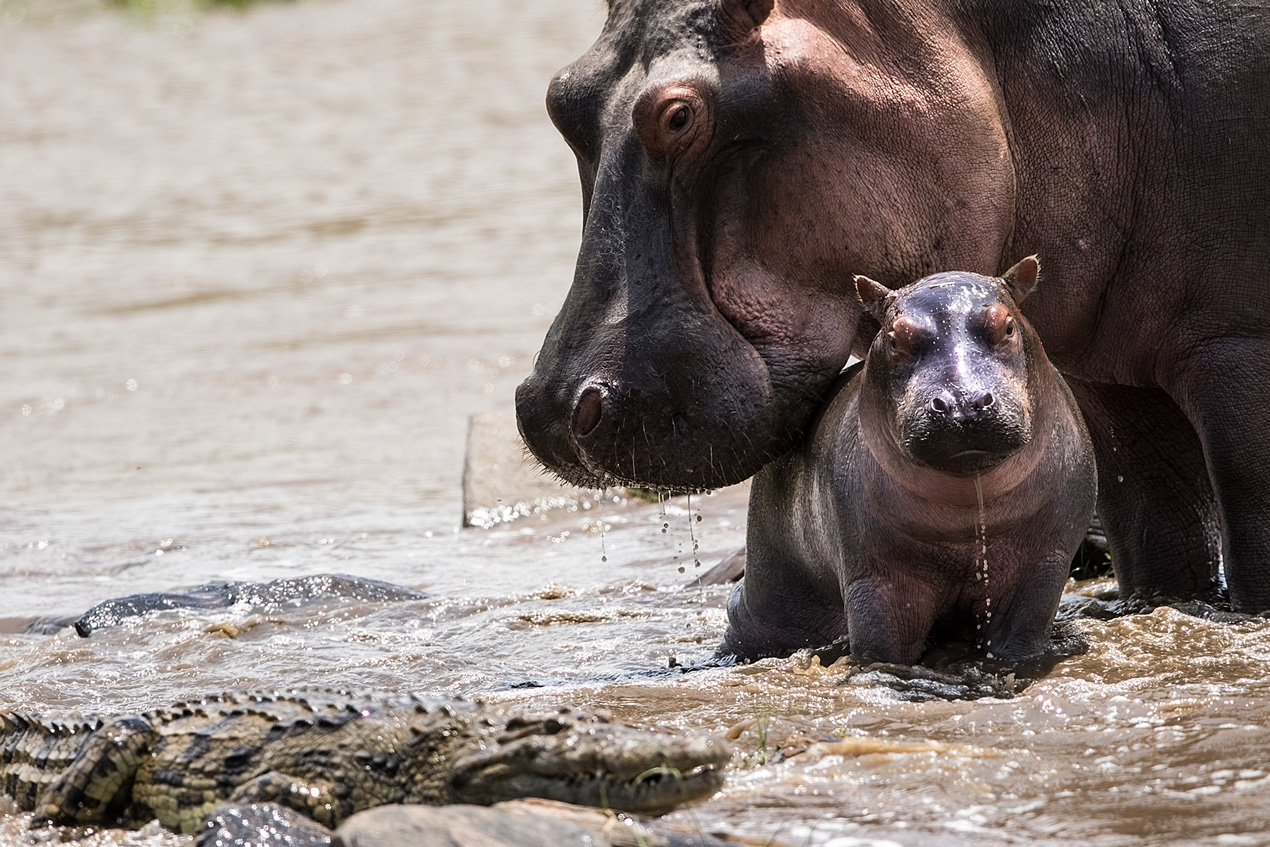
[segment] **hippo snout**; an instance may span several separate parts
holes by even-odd
[[[945,388],[931,397],[927,404],[927,410],[932,416],[955,423],[972,423],[982,419],[995,412],[996,399],[993,393],[987,390],[971,392],[960,396]]]
[[[622,416],[612,407],[620,400],[612,385],[590,379],[570,391],[566,385],[549,383],[532,378],[518,387],[516,395],[518,427],[522,438],[531,452],[568,482],[586,487],[597,487],[603,484],[602,474],[595,470],[595,459],[589,454],[618,438],[612,430]]]
[[[942,387],[934,391],[901,428],[901,442],[911,457],[920,464],[948,473],[961,474],[983,472],[999,464],[1022,447],[1028,440],[1026,423],[1020,409],[992,390],[983,388],[963,389]]]

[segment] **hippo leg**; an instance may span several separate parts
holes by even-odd
[[[1266,403],[1270,398],[1270,341],[1256,338],[1225,338],[1190,348],[1173,393],[1198,432],[1220,508],[1225,575],[1231,603],[1236,610],[1253,613],[1270,610],[1270,474],[1270,434],[1266,422]]]
[[[916,664],[922,656],[934,622],[938,599],[934,590],[918,580],[900,581],[866,578],[851,582],[845,592],[851,652],[855,657],[899,664]]]
[[[769,569],[754,564],[756,558],[752,549],[748,553],[747,574],[733,590],[728,605],[729,625],[716,655],[731,656],[744,661],[787,655],[799,649],[826,647],[842,639],[846,632],[841,600],[838,596],[826,595],[800,576],[800,568],[792,562]]]
[[[832,564],[814,561],[821,557],[806,548],[799,531],[790,518],[789,504],[798,485],[800,460],[790,455],[771,463],[753,478],[748,515],[745,575],[733,590],[728,605],[729,626],[716,655],[748,660],[787,655],[802,648],[822,648],[841,641],[847,635],[838,571]],[[832,521],[831,517],[822,515],[819,519]]]
[[[1070,566],[1070,557],[1065,550],[1059,550],[1044,558],[1029,574],[1030,578],[1021,581],[1010,591],[994,599],[994,615],[986,633],[985,648],[994,658],[1010,661],[1018,661],[1042,655],[1049,649],[1053,621],[1060,603],[1063,586],[1066,582]]]
[[[1210,592],[1217,584],[1221,542],[1217,509],[1202,446],[1194,428],[1169,396],[1158,390],[1087,384],[1067,379],[1086,421],[1096,454],[1098,477],[1098,512],[1104,523],[1113,565],[1123,595],[1193,597]]]

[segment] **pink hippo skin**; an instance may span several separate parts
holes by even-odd
[[[1123,0],[1114,4],[1060,0],[610,0],[608,19],[594,47],[553,79],[547,110],[577,156],[583,196],[582,240],[573,286],[516,401],[525,442],[546,466],[571,482],[707,489],[741,481],[797,446],[851,351],[862,355],[877,325],[861,308],[849,280],[862,273],[893,287],[947,267],[993,275],[1021,253],[1044,255],[1046,282],[1024,309],[1085,415],[1099,465],[1099,505],[1123,593],[1185,597],[1213,591],[1223,559],[1231,603],[1247,612],[1270,609],[1270,238],[1270,9],[1264,0]]]
[[[841,378],[803,446],[764,466],[753,481],[746,575],[728,605],[730,625],[719,653],[749,660],[849,640],[851,652],[860,658],[913,664],[934,640],[957,637],[977,642],[989,656],[1014,661],[1043,653],[1074,551],[1081,541],[1094,509],[1096,478],[1092,445],[1075,401],[1017,306],[1036,284],[1037,262],[1029,257],[998,280],[967,273],[940,273],[895,293],[861,276],[856,281],[865,309],[883,324],[865,359]]]

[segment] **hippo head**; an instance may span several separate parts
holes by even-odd
[[[1031,439],[1033,407],[1029,391],[1029,364],[1039,357],[1038,340],[1017,306],[1034,288],[1039,267],[1035,258],[1029,256],[997,280],[964,271],[932,275],[897,292],[861,275],[854,279],[864,308],[878,319],[882,328],[867,353],[863,391],[871,395],[867,403],[899,450],[916,464],[949,474],[964,475],[988,472],[1020,449]]]
[[[902,21],[881,30],[863,15],[847,15],[828,31],[790,0],[610,0],[607,22],[594,48],[551,80],[547,111],[577,156],[583,192],[584,231],[572,287],[516,400],[519,426],[528,447],[549,469],[576,485],[626,484],[701,490],[739,482],[794,445],[852,350],[862,314],[849,274],[861,270],[882,279],[912,279],[942,265],[995,271],[1007,241],[1013,213],[1013,176],[993,90],[951,28],[927,33],[931,21]]]

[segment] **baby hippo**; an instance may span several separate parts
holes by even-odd
[[[860,658],[912,664],[940,640],[965,639],[975,642],[991,657],[1015,661],[1044,653],[1074,551],[1081,542],[1094,510],[1096,487],[1094,454],[1080,411],[1018,305],[1037,284],[1037,258],[1029,256],[998,279],[962,272],[939,273],[896,292],[866,277],[855,277],[856,294],[882,327],[865,359],[840,377],[803,447],[767,465],[753,480],[748,525],[746,576],[730,597],[728,630],[718,653],[749,660],[849,640],[851,653]]]

